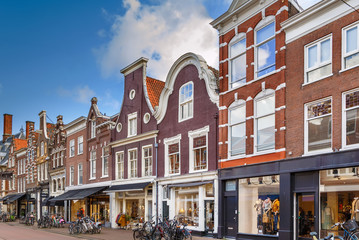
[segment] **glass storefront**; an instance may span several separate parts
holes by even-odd
[[[86,215],[86,207],[85,200],[74,200],[72,201],[71,202],[71,221],[75,221],[78,217],[82,217]]]
[[[279,203],[280,188],[279,175],[274,175],[272,176],[267,176],[242,179],[239,180],[238,195],[238,233],[258,234],[275,235],[278,234],[280,218],[280,201]]]
[[[106,222],[109,222],[109,216],[110,212],[109,207],[109,197],[107,196],[98,196],[100,197],[93,198],[89,198],[90,210],[90,216],[92,216],[96,219],[94,220],[97,221],[102,222],[102,224],[106,224]]]
[[[126,215],[130,216],[133,219],[144,219],[145,213],[145,203],[144,199],[126,199]]]
[[[358,167],[351,167],[347,168],[332,169],[320,171],[320,236],[322,237],[326,236],[330,232],[336,235],[342,235],[342,232],[337,228],[331,229],[331,226],[337,222],[343,222],[353,218],[359,223],[359,182]]]
[[[176,206],[175,211],[179,221],[182,224],[186,224],[189,226],[199,227],[199,194],[198,187],[186,187],[184,188],[180,188],[176,189]]]

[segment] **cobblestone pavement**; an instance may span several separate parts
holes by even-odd
[[[68,234],[68,230],[67,227],[63,228],[52,228],[50,229],[46,228],[42,229],[38,229],[35,222],[35,226],[27,226],[23,224],[20,224],[17,222],[6,223],[0,222],[0,240],[27,240],[31,239],[42,240],[73,240],[77,239],[98,240],[132,240],[132,231],[130,230],[111,229],[105,228],[102,230],[101,234],[82,234],[73,236]],[[213,240],[213,238],[197,237],[193,237],[193,240]]]

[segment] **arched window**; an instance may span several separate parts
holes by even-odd
[[[255,131],[255,152],[259,152],[267,150],[275,149],[275,94],[274,90],[268,89],[263,91],[257,95],[254,101],[254,105]]]
[[[181,121],[189,119],[193,117],[193,84],[194,83],[190,82],[185,84],[180,88],[179,93],[179,121]]]

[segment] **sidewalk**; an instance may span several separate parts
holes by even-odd
[[[68,225],[65,226],[65,228],[50,228],[52,229],[46,228],[38,228],[36,222],[34,226],[27,226],[23,224],[19,224],[18,222],[8,222],[6,223],[0,223],[1,224],[7,224],[7,225],[20,227],[27,228],[40,231],[49,232],[66,236],[69,236],[81,239],[94,240],[133,240],[132,234],[132,230],[113,229],[107,228],[103,228],[101,233],[99,234],[88,234],[70,235],[68,232]],[[213,240],[213,238],[203,237],[192,237],[193,240]]]

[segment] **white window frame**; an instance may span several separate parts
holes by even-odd
[[[170,138],[166,138],[163,140],[165,151],[165,158],[164,156],[165,162],[165,176],[171,176],[180,175],[181,171],[181,134],[179,134]],[[179,145],[179,173],[170,174],[169,154],[168,147],[171,145],[175,144],[178,143]]]
[[[232,80],[232,61],[235,59],[240,57],[244,55],[246,56],[246,51],[247,49],[245,47],[245,51],[238,54],[239,55],[232,56],[231,49],[231,47],[241,41],[245,40],[247,44],[246,34],[244,33],[240,33],[232,39],[228,45],[228,49],[229,63],[228,61],[229,74],[228,89],[235,89],[244,85],[245,85],[245,83],[240,85],[241,86],[233,87],[232,86],[233,82],[234,83]],[[239,82],[244,79],[246,83],[247,77],[247,73],[246,76],[243,78],[236,81],[237,82]],[[248,66],[246,61],[246,71]],[[245,58],[246,60],[246,57]]]
[[[60,165],[63,166],[64,164],[64,154],[65,156],[64,151],[61,151],[60,154]]]
[[[137,171],[138,163],[138,152],[137,148],[131,148],[133,149],[128,149],[127,156],[128,154],[128,179],[138,178],[136,177],[138,177],[138,169]],[[135,174],[136,172],[135,176],[131,176],[131,170],[132,172],[131,165],[130,152],[131,152],[134,151],[136,152],[136,157],[133,161],[135,162]]]
[[[78,139],[78,154],[77,152],[78,155],[83,154],[83,140],[83,136],[79,136]],[[80,147],[81,145],[82,147]]]
[[[43,140],[42,142],[41,140],[40,147],[41,145],[40,150],[40,155],[43,156],[44,156],[45,152],[45,148]]]
[[[359,88],[356,88],[342,93],[342,148],[345,149],[350,149],[359,148],[359,143],[357,144],[355,144],[347,145],[346,134],[346,128],[347,116],[346,112],[355,109],[359,109],[359,106],[352,107],[348,109],[346,109],[346,95],[349,94],[359,91]],[[358,27],[358,33],[359,31],[359,25]]]
[[[118,151],[120,152],[116,152],[116,180],[123,179],[124,179],[124,172],[125,174],[124,165],[124,151]],[[121,171],[121,175],[120,172],[117,170],[119,169],[118,166],[120,163],[122,166]],[[120,162],[121,158],[120,160],[119,155],[122,155],[122,161]]]
[[[128,137],[136,136],[137,134],[137,112],[133,112],[135,113],[128,114]],[[134,124],[132,127],[131,122],[132,120]]]
[[[153,176],[153,149],[152,145],[146,145],[142,147],[142,159],[141,163],[142,167],[142,177],[146,177]],[[145,149],[149,149],[147,148],[151,148],[151,156],[146,158],[151,158],[151,169],[150,173],[151,173],[150,175],[146,175],[145,164],[146,159],[145,158]]]
[[[253,115],[254,119],[253,124],[254,122],[254,154],[258,154],[256,155],[262,154],[273,153],[275,150],[275,145],[276,141],[274,141],[274,148],[272,149],[268,149],[260,151],[257,150],[258,145],[257,141],[258,143],[258,119],[261,118],[269,116],[273,114],[274,114],[274,119],[276,116],[276,112],[275,107],[276,101],[275,97],[276,97],[275,91],[271,89],[266,89],[258,94],[254,99],[253,104],[254,110]],[[274,96],[274,112],[269,114],[263,115],[262,114],[259,118],[257,115],[257,102],[263,100],[263,99],[271,97],[272,96]],[[274,124],[275,131],[274,136],[276,132],[276,127]]]
[[[316,40],[315,41],[308,44],[304,46],[305,51],[304,62],[304,84],[309,84],[323,79],[328,77],[332,75],[333,68],[332,55],[332,44],[333,39],[331,34]],[[319,69],[330,64],[331,64],[331,73],[309,82],[308,77],[308,73],[314,70]],[[330,41],[330,60],[326,61],[322,63],[319,61],[321,56],[321,43],[329,39]],[[317,45],[317,63],[314,67],[308,68],[309,47],[310,48],[314,46]]]
[[[48,180],[48,162],[46,162],[45,165],[45,174],[44,172],[45,176],[45,180]]]
[[[231,129],[232,127],[237,125],[244,124],[245,127],[244,127],[246,130],[246,112],[247,114],[246,102],[245,100],[239,99],[232,103],[228,109],[228,157],[231,158],[236,158],[241,157],[246,155],[246,142],[245,145],[245,149],[244,153],[240,154],[232,155],[232,150],[231,145],[232,147],[232,140]],[[245,112],[244,121],[233,124],[231,122],[231,112],[236,109],[243,107],[244,107]],[[247,137],[245,132],[245,138],[247,141]]]
[[[194,85],[193,81],[189,81],[181,86],[178,93],[178,121],[180,122],[188,120],[193,118],[194,112]],[[191,97],[187,99],[182,102],[181,101],[181,90],[188,85],[192,85],[192,93]],[[192,115],[190,116],[185,117],[187,118],[182,118],[182,114],[181,107],[185,105],[189,105],[192,101],[191,107],[192,109],[191,111]]]
[[[260,79],[272,74],[276,72],[276,69],[271,72],[268,73],[261,76],[258,76],[258,47],[274,39],[275,39],[276,42],[276,25],[275,16],[274,16],[270,15],[272,16],[267,16],[267,17],[258,23],[254,30],[254,79]],[[256,43],[257,37],[257,32],[263,28],[273,23],[274,23],[274,35],[258,44]],[[277,63],[275,60],[275,67]],[[276,56],[276,52],[275,50],[275,54]]]
[[[90,180],[96,179],[96,150],[92,150],[91,152],[90,150]]]
[[[82,185],[83,183],[84,176],[83,173],[84,172],[83,169],[83,165],[84,164],[80,163],[78,165],[78,185]],[[80,182],[80,170],[81,172],[82,178],[82,182]]]
[[[91,131],[91,139],[96,137],[96,119],[92,119],[90,124],[91,126],[90,125]]]
[[[342,31],[342,60],[341,58],[342,64],[342,71],[351,69],[359,66],[359,64],[352,66],[348,68],[345,68],[345,58],[346,58],[359,53],[359,22],[356,22],[352,24],[343,28]],[[347,44],[346,46],[347,41],[347,37],[346,32],[351,29],[357,27],[357,49],[351,52],[347,53],[346,52]]]
[[[332,120],[333,114],[333,101],[331,95],[330,97],[324,98],[314,101],[304,104],[304,155],[312,155],[322,153],[332,152],[333,138],[333,118]],[[308,152],[308,145],[309,147],[308,140],[309,142],[308,135],[308,121],[317,118],[321,118],[327,116],[330,115],[331,117],[331,125],[332,123],[331,130],[331,137],[332,135],[331,142],[331,147],[329,148],[313,151]],[[325,101],[327,100],[331,100],[331,113],[326,115],[322,115],[314,118],[308,119],[308,106],[309,106],[316,103]]]
[[[108,146],[106,146],[102,148],[102,177],[108,177],[109,175],[109,161],[110,147]],[[105,158],[107,158],[107,174],[105,174]],[[104,155],[105,153],[105,148],[108,148],[109,149],[109,153],[108,155]]]
[[[69,145],[69,151],[70,149],[69,153],[69,157],[74,157],[75,155],[75,139],[71,139]]]
[[[69,173],[70,173],[69,180],[70,180],[69,183],[70,186],[73,186],[75,181],[74,180],[74,176],[75,170],[74,166],[70,166]]]
[[[190,173],[195,172],[199,172],[208,171],[208,163],[209,165],[208,156],[209,158],[208,152],[209,148],[208,147],[208,134],[210,129],[208,124],[207,126],[203,127],[203,128],[191,131],[188,132],[189,142],[189,171]],[[194,139],[200,137],[204,137],[202,136],[206,136],[206,168],[204,169],[196,170],[194,169],[195,163],[195,156],[194,152],[195,150],[193,147],[193,141]]]

